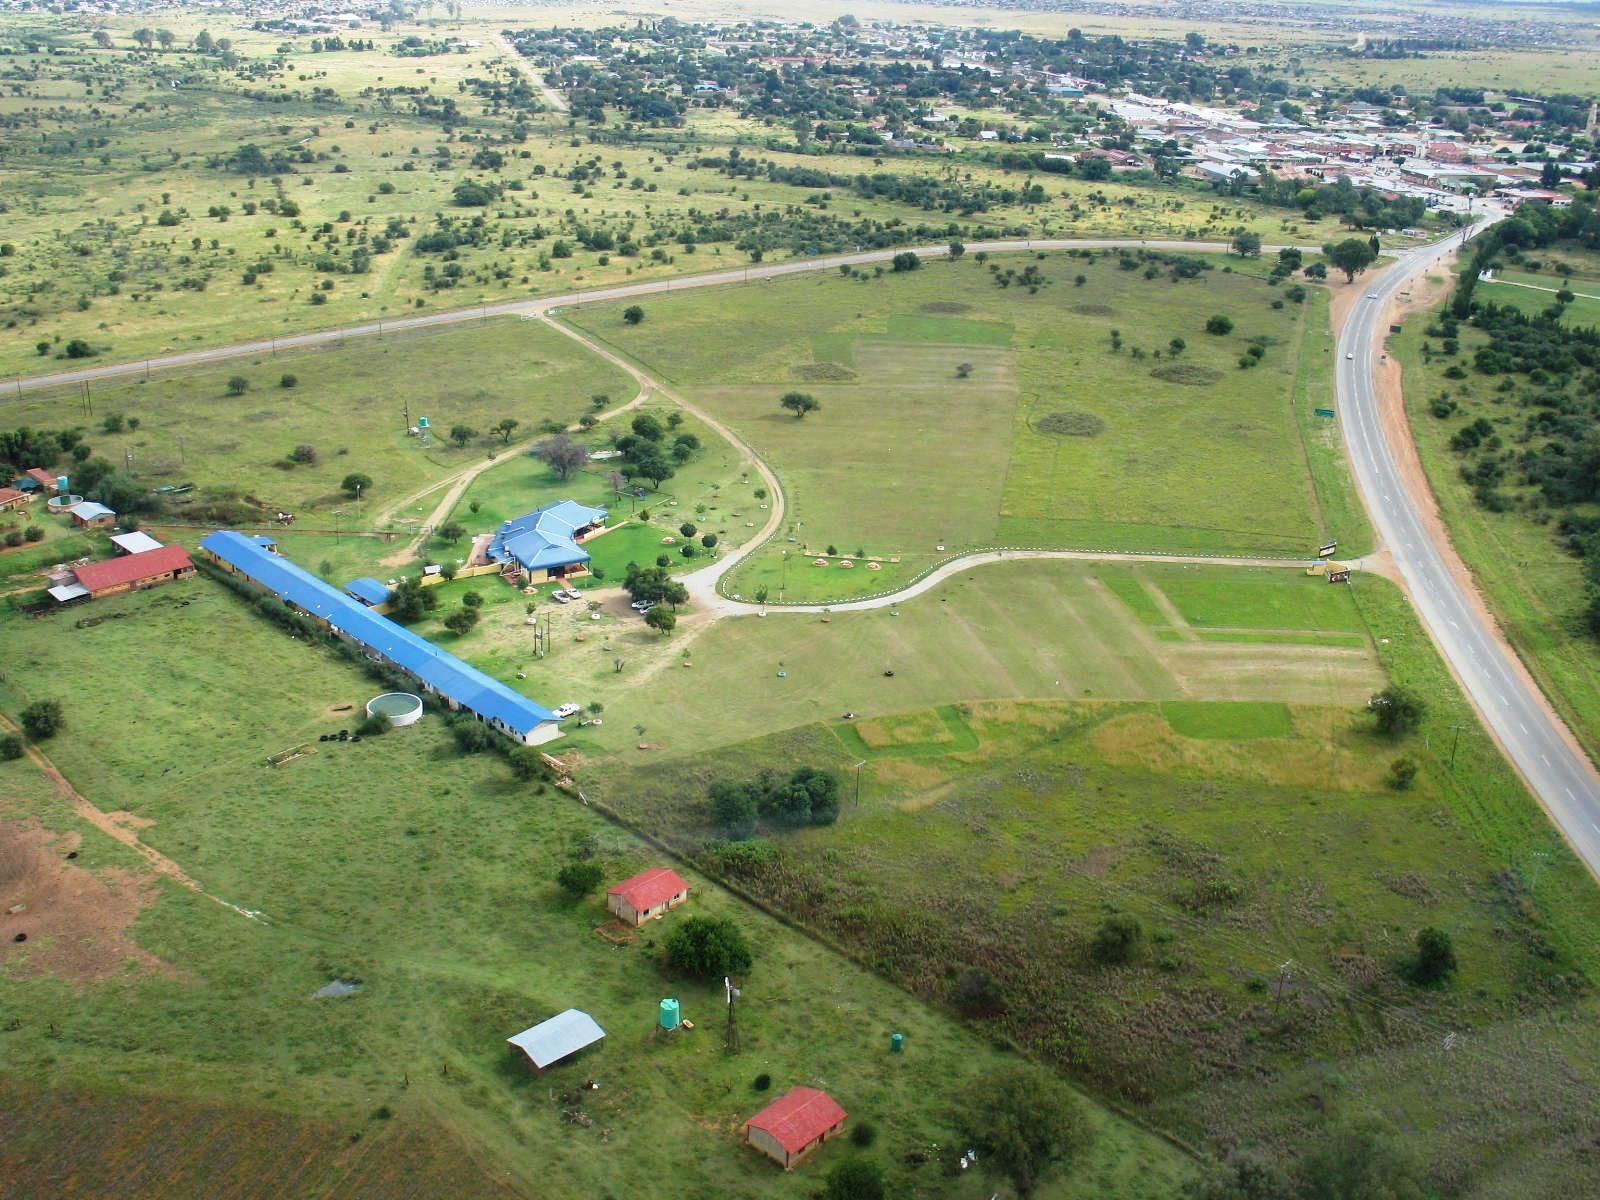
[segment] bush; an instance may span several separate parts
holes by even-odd
[[[952,998],[958,1009],[965,1015],[971,1017],[992,1017],[1004,1009],[1004,999],[999,987],[987,970],[973,969],[962,972],[957,978],[952,989]]]
[[[1398,791],[1408,791],[1413,787],[1418,770],[1417,762],[1407,757],[1400,757],[1391,762],[1387,779],[1388,786]]]
[[[592,892],[601,882],[603,875],[601,867],[592,861],[572,861],[563,865],[557,873],[556,880],[560,887],[572,897],[581,898]]]
[[[21,758],[24,753],[24,744],[22,738],[13,734],[0,735],[0,761],[13,761]]]
[[[1211,317],[1205,322],[1205,332],[1217,336],[1225,336],[1233,331],[1233,322],[1226,316],[1218,314]]]
[[[1388,737],[1399,738],[1415,730],[1420,724],[1426,711],[1426,704],[1415,691],[1400,685],[1393,685],[1372,698],[1367,707],[1376,714],[1378,731]]]
[[[481,723],[474,718],[463,715],[459,715],[451,720],[449,725],[452,736],[459,751],[463,753],[475,753],[487,749],[491,743],[491,732]]]
[[[758,1092],[763,1092],[769,1089],[771,1084],[771,1078],[770,1074],[764,1072],[759,1074],[753,1079],[752,1084],[753,1089]]]
[[[825,1188],[823,1193],[825,1200],[882,1200],[886,1194],[883,1169],[872,1162],[861,1157],[841,1161],[832,1167],[827,1176]]]
[[[853,1145],[863,1149],[869,1148],[875,1143],[877,1135],[876,1127],[872,1122],[864,1120],[853,1126],[850,1135],[850,1139]]]
[[[61,704],[55,700],[40,700],[32,703],[23,709],[20,715],[20,723],[24,731],[31,740],[38,741],[46,740],[56,735],[63,726],[64,722]]]
[[[236,375],[229,378],[226,385],[228,394],[232,396],[241,396],[249,390],[250,382],[246,377]]]
[[[920,257],[913,252],[905,251],[895,255],[892,260],[892,269],[896,272],[904,272],[917,270],[921,268],[922,264]]]
[[[97,352],[88,342],[82,339],[70,339],[64,347],[65,356],[70,359],[81,359],[95,356]]]
[[[290,373],[286,373],[281,376],[279,386],[284,389],[290,389],[296,387],[298,382],[296,375]]]
[[[374,713],[366,717],[356,728],[356,732],[364,737],[382,736],[388,732],[392,727],[388,718],[382,714]]]
[[[1092,944],[1093,955],[1098,961],[1108,964],[1119,964],[1128,962],[1134,957],[1143,938],[1143,928],[1136,916],[1125,914],[1112,914],[1104,920],[1095,933]]]
[[[28,542],[37,542],[42,540],[44,536],[44,531],[41,527],[34,525],[30,525],[24,529],[24,540]]]
[[[1458,964],[1450,935],[1443,931],[1430,927],[1420,931],[1416,938],[1416,955],[1412,969],[1413,978],[1418,984],[1429,985],[1441,983],[1456,972]]]
[[[303,464],[314,464],[317,459],[317,453],[313,445],[302,443],[296,445],[289,457],[293,462]]]
[[[691,916],[680,922],[667,939],[665,953],[667,964],[674,969],[697,978],[709,979],[746,972],[753,960],[749,945],[739,928],[728,918]]]

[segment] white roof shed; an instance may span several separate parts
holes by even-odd
[[[162,543],[142,530],[112,536],[110,540],[117,548],[120,553],[130,555],[162,548]]]
[[[570,1009],[507,1039],[508,1043],[522,1051],[533,1065],[541,1070],[604,1038],[605,1032],[589,1014],[576,1009]]]

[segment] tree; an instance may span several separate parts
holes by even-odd
[[[488,748],[491,743],[491,733],[481,722],[470,716],[462,714],[452,719],[449,724],[450,731],[458,749],[463,753],[475,753]]]
[[[469,609],[481,609],[483,605],[483,599],[481,594],[475,591],[468,591],[462,598],[462,602],[463,606]]]
[[[1415,691],[1402,685],[1392,685],[1370,699],[1367,707],[1376,714],[1377,730],[1386,736],[1398,739],[1415,730],[1420,724],[1426,711],[1426,704]]]
[[[443,623],[445,628],[457,636],[464,636],[474,628],[479,620],[479,614],[477,610],[469,607],[463,607],[449,613],[444,619]]]
[[[0,735],[0,761],[13,761],[21,758],[24,753],[24,744],[22,738],[13,734]]]
[[[1563,178],[1558,164],[1553,160],[1546,158],[1542,164],[1540,179],[1540,187],[1547,189],[1554,189],[1560,186]]]
[[[1327,274],[1327,268],[1325,263],[1320,262],[1316,262],[1306,266],[1303,270],[1303,274],[1308,278],[1317,279],[1325,279]]]
[[[453,545],[457,544],[467,531],[459,522],[452,520],[439,528],[438,535],[449,544]]]
[[[712,533],[708,533],[701,536],[700,540],[702,546],[708,550],[714,549],[718,543],[718,536]]]
[[[451,429],[449,436],[458,448],[463,448],[474,438],[479,435],[477,430],[465,424],[454,424]]]
[[[522,746],[512,750],[506,757],[515,777],[521,782],[530,782],[539,778],[545,769],[539,752],[532,747]]]
[[[80,338],[69,339],[64,348],[64,355],[70,359],[81,359],[95,356],[97,352],[89,342]]]
[[[314,464],[317,459],[317,453],[315,447],[307,443],[300,443],[295,446],[289,456],[293,462],[303,464]]]
[[[951,241],[948,247],[948,255],[951,260],[956,260],[962,257],[966,251],[965,245],[959,241]]]
[[[353,498],[358,497],[361,493],[370,491],[373,482],[370,477],[363,473],[353,472],[346,475],[341,483],[341,490],[347,495]]]
[[[194,36],[193,41],[194,48],[201,53],[209,53],[214,50],[215,46],[214,40],[208,31],[203,30]]]
[[[797,419],[802,419],[809,413],[820,409],[820,403],[808,393],[791,392],[784,395],[780,401],[780,406],[794,413]]]
[[[131,35],[137,44],[143,48],[148,49],[155,39],[155,35],[153,31],[145,27],[141,27],[134,30]]]
[[[1367,1119],[1339,1128],[1303,1155],[1297,1173],[1300,1186],[1297,1194],[1305,1200],[1422,1200],[1427,1194],[1422,1185],[1424,1171],[1415,1157],[1399,1144],[1389,1130],[1376,1120]]]
[[[248,378],[238,375],[233,375],[227,381],[227,391],[230,396],[241,396],[249,390],[250,382]]]
[[[590,457],[589,448],[566,433],[557,433],[540,442],[536,452],[547,463],[558,478],[564,481],[588,462]]]
[[[1176,357],[1182,354],[1187,346],[1186,340],[1181,337],[1173,337],[1169,342],[1169,350],[1172,356]]]
[[[669,609],[657,607],[652,609],[645,614],[645,621],[647,625],[662,632],[664,636],[669,636],[675,627],[677,619],[676,614]]]
[[[503,443],[508,445],[512,432],[520,425],[520,421],[514,418],[507,417],[502,419],[493,427],[493,431],[501,436]]]
[[[1346,274],[1347,282],[1353,281],[1355,274],[1361,272],[1375,260],[1376,253],[1369,242],[1356,238],[1348,238],[1341,242],[1324,246],[1324,255],[1328,263]]]
[[[1212,1168],[1201,1176],[1187,1182],[1180,1194],[1183,1200],[1283,1200],[1294,1193],[1290,1181],[1274,1163],[1246,1153],[1236,1153],[1224,1164]]]
[[[574,898],[581,898],[592,892],[601,882],[603,875],[601,867],[592,861],[570,861],[562,866],[557,874],[556,879],[561,888]]]
[[[970,377],[973,367],[972,363],[963,361],[956,366],[956,377],[962,379]]]
[[[837,1163],[828,1173],[823,1194],[825,1200],[882,1200],[886,1196],[884,1174],[880,1166],[864,1158],[852,1158]]]
[[[1412,972],[1414,980],[1421,984],[1430,985],[1442,982],[1456,972],[1458,964],[1450,934],[1438,929],[1430,927],[1421,930],[1416,937],[1416,954]]]
[[[406,623],[420,619],[425,613],[435,610],[438,605],[438,598],[432,589],[421,587],[420,576],[410,576],[402,580],[389,594],[389,613],[397,622]]]
[[[1092,944],[1094,956],[1100,962],[1110,964],[1121,964],[1130,961],[1136,954],[1143,935],[1142,925],[1133,914],[1120,913],[1108,916],[1097,929]]]
[[[44,741],[55,736],[63,726],[64,722],[62,707],[59,701],[48,699],[33,702],[24,708],[20,715],[20,723],[23,730],[30,739],[36,741]]]
[[[709,793],[712,824],[718,835],[732,841],[749,839],[755,832],[760,800],[759,789],[750,783],[742,782],[718,781],[712,785]]]
[[[165,29],[156,30],[155,37],[163,50],[170,51],[174,46],[176,42],[176,36],[172,31]]]
[[[1048,1072],[1033,1066],[1019,1065],[996,1069],[976,1079],[965,1091],[965,1107],[959,1122],[969,1144],[981,1151],[980,1161],[1009,1179],[1021,1197],[1030,1195],[1053,1165],[1070,1159],[1088,1145],[1092,1133],[1080,1102],[1072,1091]]]
[[[665,959],[670,968],[704,980],[746,972],[753,960],[749,945],[740,929],[729,918],[690,916],[680,921],[666,940]]]
[[[1392,760],[1386,782],[1396,791],[1408,791],[1413,787],[1418,770],[1417,762],[1408,757],[1402,757]]]
[[[893,272],[906,272],[920,269],[922,262],[918,255],[910,251],[905,251],[894,255],[891,263]]]
[[[280,378],[280,387],[284,389],[291,389],[297,386],[298,381],[297,376],[291,373],[284,373]]]
[[[655,415],[650,413],[640,413],[634,417],[630,423],[630,428],[635,437],[651,442],[659,442],[665,437],[666,429]]]
[[[1218,314],[1208,318],[1204,327],[1206,333],[1218,336],[1224,336],[1232,332],[1234,327],[1231,319],[1224,315]]]
[[[643,308],[638,305],[632,305],[624,309],[623,318],[626,323],[633,326],[640,324],[643,320],[645,315]]]
[[[111,48],[113,44],[111,36],[109,33],[103,30],[96,30],[93,35],[94,44],[99,48],[103,49],[107,49]]]
[[[1260,255],[1262,243],[1261,235],[1251,232],[1243,232],[1236,235],[1232,242],[1232,251],[1243,257],[1254,257]]]

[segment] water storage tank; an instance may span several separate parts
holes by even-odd
[[[892,1053],[898,1053],[902,1052],[904,1041],[904,1034],[900,1032],[895,1032],[891,1034],[890,1043],[890,1049]]]
[[[56,489],[58,493],[67,493],[69,489],[69,478],[65,475],[57,476],[56,485]]]
[[[677,1028],[681,1022],[679,1001],[674,998],[665,998],[660,1001],[659,1010],[659,1020],[661,1028],[669,1031]]]

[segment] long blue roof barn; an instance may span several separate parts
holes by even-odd
[[[201,550],[308,615],[326,622],[337,634],[353,640],[458,707],[467,710],[521,742],[533,744],[559,735],[559,723],[552,712],[422,637],[371,610],[367,606],[264,547],[252,538],[232,530],[211,533],[199,542]]]

